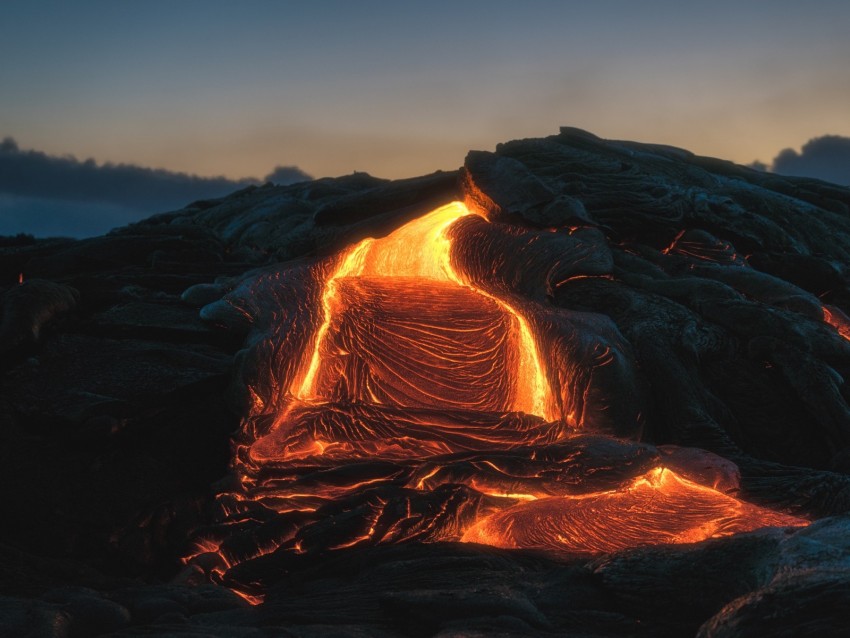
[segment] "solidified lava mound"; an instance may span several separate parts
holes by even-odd
[[[0,633],[64,636],[110,635],[263,636],[371,635],[838,636],[850,621],[850,389],[850,190],[815,180],[775,176],[664,146],[603,140],[573,128],[552,137],[501,144],[495,153],[472,151],[459,171],[391,182],[360,174],[287,186],[253,187],[83,241],[12,238],[0,241],[3,375],[0,412],[7,517],[1,540]]]

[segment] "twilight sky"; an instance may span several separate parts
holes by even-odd
[[[741,162],[772,159],[779,150],[824,134],[850,135],[850,4],[844,0],[699,1],[436,1],[415,3],[365,0],[290,2],[194,0],[137,2],[5,0],[0,11],[0,136],[13,136],[21,148],[231,178],[266,175],[276,164],[294,164],[313,176],[338,175],[361,169],[384,177],[403,177],[460,165],[468,148],[491,148],[500,140],[556,133],[559,125],[577,125],[603,137],[667,143]]]
[[[743,163],[758,159],[768,163],[785,147],[799,148],[812,138],[825,135],[850,136],[850,3],[845,0],[718,0],[697,2],[656,0],[496,0],[408,2],[380,1],[148,0],[144,2],[5,0],[0,9],[0,136],[13,138],[6,147],[43,153],[234,179],[266,176],[277,166],[296,166],[312,176],[336,176],[357,170],[392,179],[459,167],[468,149],[492,149],[499,141],[556,133],[559,125],[579,126],[603,137],[670,144]]]

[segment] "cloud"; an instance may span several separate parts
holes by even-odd
[[[0,142],[0,235],[25,232],[40,235],[63,235],[81,237],[104,233],[113,227],[126,224],[156,213],[180,208],[195,200],[220,197],[261,180],[252,179],[232,180],[222,177],[210,178],[125,164],[98,164],[92,159],[81,161],[71,156],[56,157],[34,150],[21,150],[13,138],[7,137]],[[265,180],[285,185],[311,178],[297,167],[278,167]]]
[[[295,166],[276,166],[272,172],[265,176],[263,182],[271,182],[280,185],[284,185],[294,183],[311,179],[308,175]]]
[[[850,138],[836,135],[826,135],[819,137],[813,138],[803,145],[800,152],[787,148],[781,151],[774,159],[770,168],[773,172],[785,175],[794,176],[812,177],[836,183],[841,185],[850,186]]]

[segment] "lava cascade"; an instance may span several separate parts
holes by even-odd
[[[472,213],[462,204],[455,201],[407,224],[383,239],[366,239],[347,251],[341,258],[339,267],[325,284],[323,299],[324,320],[318,331],[309,366],[293,383],[293,395],[300,400],[326,398],[317,376],[320,368],[336,353],[349,353],[328,343],[327,337],[332,322],[361,303],[383,309],[385,315],[394,311],[398,318],[383,317],[385,323],[402,321],[399,327],[412,335],[391,334],[383,344],[416,350],[422,359],[437,358],[453,377],[453,390],[457,391],[465,376],[463,371],[455,370],[451,352],[460,358],[484,359],[504,341],[512,351],[506,361],[491,362],[488,372],[466,380],[490,382],[493,377],[511,376],[511,391],[491,400],[494,407],[544,416],[546,384],[535,341],[525,319],[506,303],[478,289],[467,287],[452,265],[451,241],[447,231],[456,220]],[[360,290],[358,295],[344,294],[344,288],[372,281],[373,291]],[[487,322],[486,334],[464,335],[466,331],[477,330],[468,324]],[[361,338],[355,347],[366,351],[371,345]],[[447,331],[454,333],[441,340],[437,333]],[[365,324],[362,314],[354,310],[361,325]],[[430,324],[421,322],[421,316],[432,318]],[[414,369],[410,373],[421,376],[424,372]],[[484,407],[473,403],[468,408]]]

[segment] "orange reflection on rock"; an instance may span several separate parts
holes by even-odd
[[[831,306],[822,306],[824,322],[834,327],[845,340],[850,340],[850,318],[843,312],[839,309]]]

